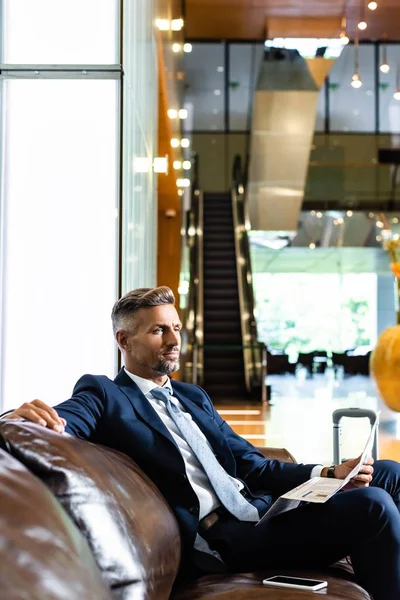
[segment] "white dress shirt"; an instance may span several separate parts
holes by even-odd
[[[185,468],[188,480],[192,487],[198,498],[200,507],[199,520],[217,508],[220,504],[219,500],[215,493],[206,473],[190,447],[182,436],[180,431],[168,412],[164,402],[153,397],[150,391],[159,386],[152,381],[138,376],[131,373],[124,367],[125,372],[136,384],[148,400],[171,434],[180,451],[185,464]],[[173,396],[173,390],[169,377],[163,387],[171,389],[171,402],[177,405],[187,418],[191,420],[193,425],[211,448],[209,442],[193,420],[190,414],[186,411],[177,398]],[[316,465],[312,470],[310,477],[320,476],[322,469],[322,465]],[[241,481],[231,477],[240,490],[244,487]]]

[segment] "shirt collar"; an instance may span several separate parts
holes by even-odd
[[[150,380],[141,377],[131,373],[124,367],[126,373],[134,382],[139,388],[146,397],[154,388],[159,387],[157,384]],[[169,389],[172,395],[172,388],[170,378],[167,378],[167,380],[163,387]]]

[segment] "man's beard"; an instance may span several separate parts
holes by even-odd
[[[175,361],[172,360],[160,359],[153,369],[158,375],[168,375],[171,373],[178,371],[180,367],[179,360]]]

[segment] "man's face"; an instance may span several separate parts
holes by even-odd
[[[181,341],[180,333],[182,325],[175,307],[171,303],[159,306],[139,309],[132,320],[132,334],[128,336],[128,349],[124,351],[125,363],[128,370],[140,376],[152,379],[163,375],[167,375],[178,370]]]

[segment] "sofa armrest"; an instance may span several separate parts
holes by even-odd
[[[293,456],[289,451],[283,448],[258,447],[257,449],[268,459],[273,459],[278,460],[284,462],[288,462],[297,463],[296,459]]]

